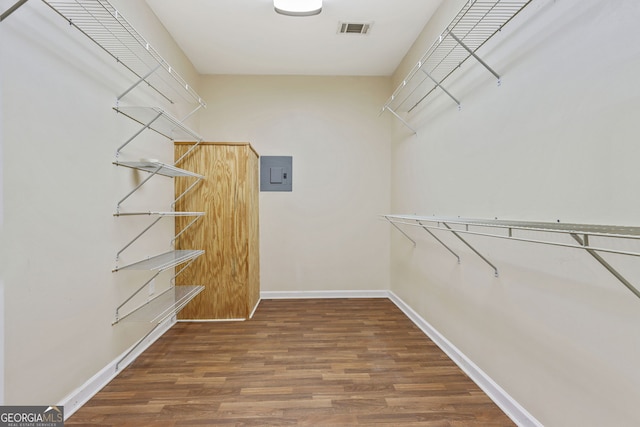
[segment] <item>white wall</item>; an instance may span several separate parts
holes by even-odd
[[[610,224],[639,225],[640,201],[637,196],[640,114],[640,33],[636,28],[640,15],[640,3],[630,0],[606,2],[594,0],[535,0],[479,52],[503,77],[500,88],[490,73],[471,59],[446,82],[447,88],[463,102],[460,112],[444,93],[437,93],[408,121],[419,130],[413,135],[397,121],[395,125],[392,164],[392,209],[394,213]],[[630,426],[640,424],[637,402],[640,397],[640,371],[636,368],[640,352],[640,301],[587,254],[574,250],[469,236],[468,240],[500,269],[500,278],[494,278],[491,269],[449,234],[438,235],[463,256],[461,264],[426,233],[408,229],[417,242],[416,247],[392,229],[392,290],[406,301],[546,426]],[[446,2],[427,27],[393,79],[398,83],[464,2]],[[638,258],[604,256],[632,282],[640,288],[640,267]],[[640,251],[640,243],[612,243],[617,246]]]
[[[201,116],[201,132],[208,141],[249,141],[260,155],[278,155],[293,156],[293,192],[261,192],[260,199],[261,291],[375,290],[389,288],[389,235],[386,225],[376,217],[389,209],[390,134],[389,117],[378,117],[379,109],[390,89],[388,78],[259,76],[207,76],[202,78],[202,91],[209,104]]]
[[[210,141],[250,141],[261,155],[292,155],[294,159],[294,192],[260,194],[262,291],[393,289],[546,426],[637,425],[638,375],[640,302],[587,255],[570,250],[475,238],[468,238],[501,269],[497,279],[488,267],[449,235],[442,235],[464,258],[461,265],[427,235],[411,231],[418,244],[415,248],[375,215],[390,212],[636,225],[640,203],[635,195],[639,97],[640,35],[636,28],[640,5],[636,1],[536,0],[480,52],[503,76],[501,88],[481,66],[469,62],[447,84],[464,103],[460,112],[440,93],[410,119],[419,132],[412,136],[389,115],[376,116],[391,89],[388,78],[203,76],[200,91],[210,107],[200,115],[200,132]],[[139,177],[110,165],[116,148],[136,127],[111,111],[117,93],[131,83],[131,76],[40,2],[30,2],[0,25],[0,95],[4,221],[0,230],[2,273],[5,290],[5,404],[56,403],[148,331],[148,326],[111,325],[115,307],[146,275],[113,274],[114,253],[146,223],[112,218],[116,202]],[[191,83],[197,74],[141,0],[113,2]],[[398,82],[463,2],[445,2],[393,79]],[[146,135],[126,156],[172,158],[172,146]],[[159,233],[124,255],[123,263],[167,245],[173,224],[161,224]],[[159,181],[146,188],[128,208],[169,201],[172,183]],[[640,283],[638,261],[607,256],[633,283]],[[130,101],[148,101],[149,95],[136,93]]]
[[[137,125],[112,111],[117,95],[136,80],[130,73],[41,2],[28,2],[0,25],[1,95],[4,189],[3,194],[4,220],[0,234],[2,269],[5,297],[5,404],[55,404],[109,363],[150,329],[149,325],[111,324],[118,304],[148,277],[147,273],[113,273],[116,251],[147,224],[149,220],[114,218],[116,202],[140,180],[140,175],[130,170],[113,166],[116,148],[138,129]],[[196,76],[195,71],[150,12],[143,0],[113,2],[121,11],[186,78]],[[172,199],[173,182],[159,178],[147,184],[141,192],[123,205],[123,211],[145,206],[149,209],[165,210]],[[169,220],[122,255],[120,265],[168,250],[173,225]],[[146,134],[126,148],[122,158],[136,159],[143,156],[172,160],[173,144],[153,134]],[[142,88],[126,98],[125,103],[152,105],[160,101]],[[168,276],[164,272],[157,284],[157,289],[168,285]],[[3,1],[0,7],[3,11],[14,1]]]

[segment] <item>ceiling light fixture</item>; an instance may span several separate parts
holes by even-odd
[[[322,10],[322,0],[274,0],[274,8],[277,13],[290,16],[311,16],[319,14]]]

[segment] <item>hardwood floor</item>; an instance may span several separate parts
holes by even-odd
[[[67,421],[65,425],[134,426],[364,426],[514,426],[513,422],[431,341],[389,299],[313,299],[309,300],[262,300],[252,320],[243,322],[178,323]]]

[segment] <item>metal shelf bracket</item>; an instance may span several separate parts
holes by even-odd
[[[201,212],[178,212],[144,213],[122,214],[118,212],[114,216],[143,215],[157,215],[158,217],[153,221],[116,253],[116,263],[118,262],[121,254],[156,224],[164,217],[187,216],[193,216],[196,217],[179,232],[174,236],[170,242],[170,246],[173,247],[176,239],[195,223],[198,219],[205,214]]]
[[[457,261],[459,265],[461,261],[459,254],[458,256],[448,245],[447,245],[440,239],[422,223],[423,222],[418,221],[418,224],[420,224],[424,230],[428,233],[437,241],[443,246],[452,254],[457,258]]]
[[[4,12],[0,15],[0,22],[7,18],[9,16],[28,1],[29,0],[20,0],[10,7]]]
[[[460,39],[452,32],[448,34],[462,47],[482,65],[490,72],[496,77],[496,79],[500,80],[500,75],[496,72],[484,61],[472,50]]]
[[[152,171],[150,175],[142,181],[133,189],[128,193],[121,199],[118,201],[117,206],[117,211],[121,210],[120,209],[121,204],[139,189],[159,172],[162,167],[158,166],[156,170]]]
[[[443,225],[468,247],[486,263],[493,268],[495,277],[498,277],[499,275],[497,267],[491,263],[488,259],[479,252],[461,236],[452,228],[446,223],[442,222]]]
[[[383,110],[383,111],[386,110],[390,112],[406,127],[414,134],[417,134],[417,131],[412,127],[399,115],[392,109],[388,106],[385,106]]]
[[[144,123],[142,128],[141,128],[119,147],[118,147],[116,151],[116,155],[117,157],[120,153],[122,149],[123,149],[138,136],[145,130],[150,128],[152,124],[162,116],[162,112],[158,112],[151,120],[146,123]]]
[[[589,234],[584,234],[582,239],[577,233],[571,233],[572,238],[582,246],[583,246],[586,251],[625,286],[640,299],[640,291],[635,287],[626,279],[612,266],[605,260],[594,250],[589,247]]]
[[[174,247],[175,245],[176,240],[188,229],[199,220],[201,216],[196,216],[193,220],[188,223],[183,229],[174,236],[170,242],[171,247]]]
[[[416,246],[416,242],[406,233],[397,225],[389,218],[386,216],[385,215],[385,219],[395,228],[405,237],[410,241],[411,241],[414,247]]]
[[[421,69],[426,76],[433,81],[434,84],[444,92],[460,107],[460,102],[445,88],[441,85],[441,82],[439,82],[430,74],[424,69]]]

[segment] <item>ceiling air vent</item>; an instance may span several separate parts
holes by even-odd
[[[358,34],[367,35],[371,27],[372,23],[367,23],[339,22],[339,34]]]

